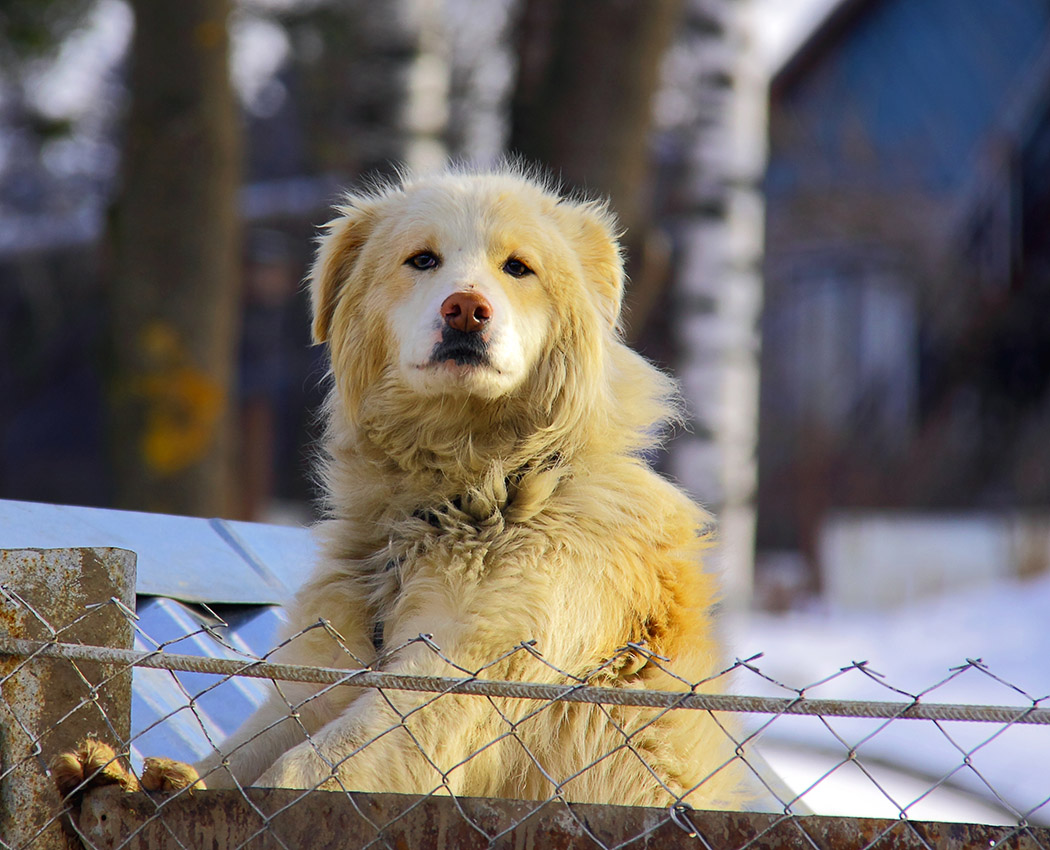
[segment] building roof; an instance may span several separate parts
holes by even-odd
[[[823,54],[829,47],[836,43],[840,36],[854,25],[858,18],[883,0],[840,0],[780,68],[770,82],[770,98],[778,98],[797,81]]]

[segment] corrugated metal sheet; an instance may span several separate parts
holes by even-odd
[[[265,680],[242,677],[227,679],[218,675],[136,668],[133,674],[132,725],[132,761],[139,768],[142,756],[160,754],[192,763],[211,752],[212,746],[227,737],[263,702],[273,685]],[[265,656],[275,645],[284,614],[277,606],[241,606],[217,609],[184,603],[172,599],[140,596],[138,600],[135,648],[143,651],[162,647],[171,652],[227,659],[253,659]]]
[[[138,555],[135,649],[148,650],[163,648],[171,652],[230,659],[263,657],[275,646],[284,615],[279,604],[287,601],[312,569],[317,549],[309,529],[241,522],[0,500],[0,549],[108,546],[130,549]],[[192,762],[211,751],[211,745],[227,737],[263,701],[271,683],[263,680],[137,668],[133,674],[132,725],[134,767],[140,768],[142,755],[157,754]]]

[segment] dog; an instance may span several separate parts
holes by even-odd
[[[424,178],[403,177],[347,197],[323,231],[309,280],[314,340],[329,345],[332,386],[327,403],[323,471],[327,499],[320,564],[290,605],[288,635],[297,635],[275,657],[284,662],[427,676],[478,675],[484,679],[680,691],[717,676],[722,655],[711,624],[716,582],[700,560],[711,541],[710,518],[679,489],[651,470],[644,459],[677,409],[675,383],[623,343],[619,320],[625,280],[615,218],[604,202],[566,196],[521,168],[509,166],[488,173],[459,169]],[[152,788],[256,786],[479,796],[656,806],[741,807],[740,765],[725,729],[707,712],[512,699],[283,683],[277,694],[215,753],[194,768],[153,760],[142,782]],[[68,754],[60,786],[69,791],[112,753]]]

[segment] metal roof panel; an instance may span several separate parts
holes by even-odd
[[[114,547],[125,548],[137,553],[137,594],[164,596],[191,602],[247,604],[283,604],[310,573],[318,551],[310,529],[225,520],[0,500],[0,549],[43,548]]]
[[[192,763],[212,752],[212,747],[228,737],[262,704],[273,687],[270,680],[136,667],[133,672],[132,725],[132,762],[138,770],[143,756],[160,754]],[[253,660],[264,656],[276,645],[278,633],[285,620],[282,610],[274,606],[244,606],[216,617],[210,609],[187,605],[171,598],[138,598],[135,648],[144,651],[162,648],[175,653],[214,658]]]

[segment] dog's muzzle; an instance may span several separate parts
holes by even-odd
[[[461,331],[447,325],[443,330],[441,341],[436,345],[431,354],[431,362],[439,363],[451,360],[461,366],[466,365],[475,366],[488,365],[489,361],[488,350],[488,345],[482,333]]]

